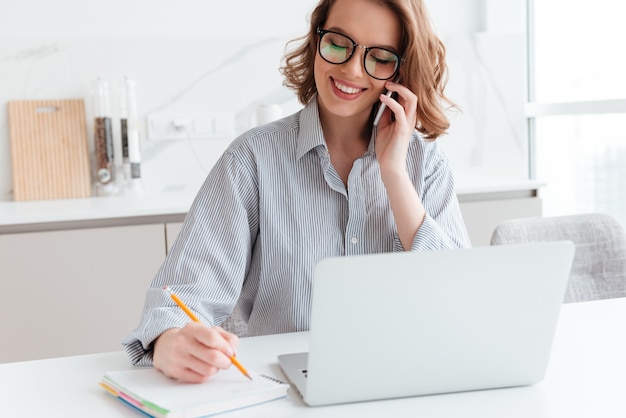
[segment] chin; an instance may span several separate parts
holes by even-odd
[[[318,93],[318,102],[324,109],[327,112],[331,115],[338,117],[349,118],[360,116],[366,113],[369,117],[372,109],[373,103],[365,103],[362,98],[352,101],[346,101],[338,98],[331,94],[327,95]]]

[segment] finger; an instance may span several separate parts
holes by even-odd
[[[400,104],[400,105],[404,110],[404,112],[407,116],[416,111],[417,107],[417,97],[411,90],[404,86],[398,83],[388,82],[385,86],[387,90],[395,92],[397,95],[395,102]],[[396,106],[396,111],[401,109]]]
[[[233,354],[232,348],[229,342],[222,334],[224,331],[219,327],[207,327],[200,323],[195,323],[195,322],[186,325],[182,330],[188,335],[192,337],[196,342],[208,348],[211,348],[222,351],[229,356]]]
[[[395,114],[399,112],[397,111],[402,111],[400,112],[404,113],[404,109],[400,103],[395,99],[384,94],[380,94],[380,101],[386,105],[387,109],[385,109],[384,113],[387,113],[388,117],[392,112]]]
[[[393,123],[399,124],[398,126],[406,126],[408,122],[407,121],[408,116],[407,116],[405,108],[398,102],[392,98],[381,95],[381,101],[384,102],[387,107],[381,119],[383,123],[379,124],[380,127],[383,128]]]
[[[187,364],[189,367],[203,374],[208,373],[208,368],[213,367],[219,369],[227,369],[231,364],[230,356],[227,355],[222,351],[218,349],[208,347],[204,344],[196,343],[187,348],[187,353],[190,358]],[[196,366],[191,366],[192,362]]]
[[[231,366],[231,362],[230,357],[234,356],[235,350],[232,344],[232,334],[228,333],[220,327],[204,327],[193,335],[198,344],[189,352],[194,356],[208,363],[221,369],[225,369]]]
[[[196,360],[190,360],[187,365],[189,367],[179,368],[173,371],[171,375],[166,373],[167,376],[171,378],[182,382],[197,383],[202,383],[212,376],[218,373],[220,369],[216,367],[208,365],[206,363]]]
[[[216,331],[218,331],[226,341],[228,341],[234,351],[236,349],[239,343],[239,338],[238,336],[227,331],[220,327],[215,327]]]
[[[227,369],[232,363],[229,356],[219,349],[211,347],[207,345],[207,337],[203,334],[210,329],[203,326],[201,329],[194,329],[195,332],[185,336],[180,336],[176,342],[176,349],[171,353],[169,361],[177,370],[177,376],[182,368],[187,368],[205,377],[213,374],[220,369]],[[208,339],[214,341],[210,336]]]

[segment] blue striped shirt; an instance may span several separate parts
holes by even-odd
[[[152,361],[151,344],[164,330],[185,325],[189,319],[161,288],[168,284],[206,325],[219,325],[228,318],[238,300],[250,336],[307,330],[309,326],[312,275],[316,263],[325,257],[403,251],[375,155],[373,139],[365,154],[354,162],[346,187],[332,165],[319,120],[317,103],[314,98],[304,109],[286,118],[251,130],[235,139],[210,172],[192,205],[177,239],[149,288],[139,326],[123,340],[123,344],[134,364],[147,365]],[[436,142],[423,142],[415,130],[409,145],[406,168],[426,210],[426,216],[413,241],[412,251],[420,251],[466,247],[470,245],[455,193],[453,177],[447,158]]]

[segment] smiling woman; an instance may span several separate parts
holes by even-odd
[[[200,382],[229,367],[239,339],[220,327],[236,307],[247,322],[249,336],[307,330],[309,326],[312,277],[316,264],[327,257],[408,251],[427,251],[471,246],[455,192],[454,177],[445,154],[434,140],[449,126],[443,110],[446,63],[444,46],[431,29],[422,0],[322,0],[313,11],[310,26],[301,46],[287,55],[283,69],[287,85],[295,90],[305,108],[294,114],[246,132],[233,141],[209,174],[190,211],[176,241],[149,288],[140,325],[123,342],[134,364],[152,364],[166,375],[182,381]],[[179,295],[206,326],[186,323],[163,295],[161,288],[166,285]],[[387,105],[377,127],[372,122],[379,104]],[[397,101],[383,93],[387,90],[397,94]],[[398,82],[388,81],[399,73]]]
[[[370,74],[372,78],[385,80],[393,78],[396,72],[400,75],[398,82],[416,93],[418,99],[416,128],[428,139],[434,139],[448,130],[449,122],[442,110],[453,105],[443,92],[447,82],[446,50],[444,45],[434,32],[426,9],[421,1],[404,2],[400,1],[377,2],[361,1],[362,7],[345,10],[346,6],[339,2],[330,0],[321,2],[312,14],[309,34],[295,41],[301,42],[285,57],[285,64],[282,69],[286,79],[285,85],[297,91],[300,103],[307,103],[325,84],[314,80],[310,70],[316,55],[313,47],[319,45],[319,51],[322,58],[329,45],[351,46],[345,54],[326,61],[337,64],[341,56],[346,57],[346,63],[355,54],[359,55],[358,61],[362,61],[366,71],[368,66],[367,55],[374,59],[368,61],[373,63],[381,57],[384,62],[397,60],[398,66],[391,75],[383,74],[379,78]],[[334,27],[332,21],[325,21],[331,6],[335,11],[334,15],[343,20],[344,27]],[[373,39],[376,35],[390,38],[394,26],[397,26],[396,39],[381,43],[384,39]],[[374,51],[385,55],[370,55],[368,48],[377,47]],[[335,44],[330,43],[328,37],[329,32]],[[357,40],[356,35],[359,31],[364,32]],[[358,48],[363,50],[363,56],[357,53]],[[334,51],[334,54],[344,54],[344,51]],[[371,15],[367,15],[367,10],[374,10]],[[370,37],[374,43],[365,42]],[[360,85],[352,88],[361,89]]]

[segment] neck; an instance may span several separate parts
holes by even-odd
[[[370,115],[356,115],[348,117],[342,117],[330,114],[320,107],[319,111],[321,124],[325,139],[328,147],[336,149],[357,149],[364,146],[367,150],[371,134]]]

